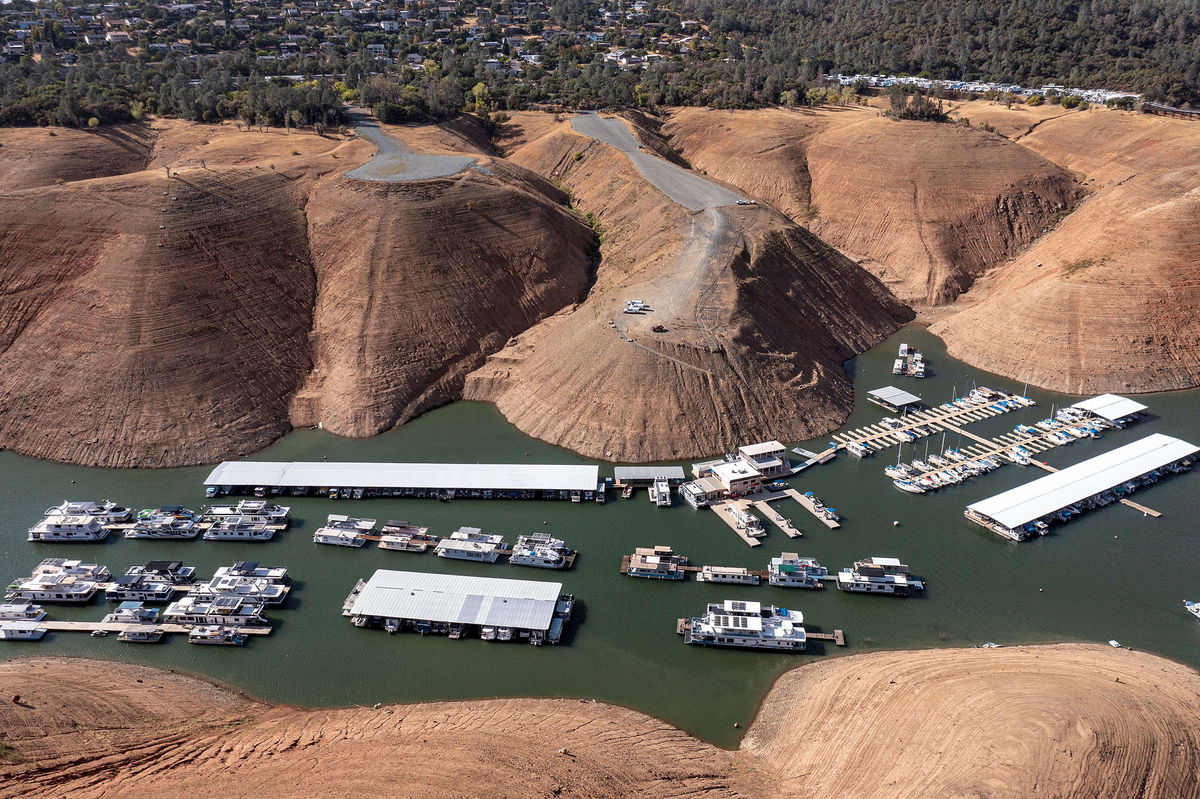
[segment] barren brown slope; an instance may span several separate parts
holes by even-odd
[[[962,300],[965,309],[933,327],[956,357],[1015,378],[1064,392],[1141,391],[1192,388],[1200,381],[1200,126],[1153,116],[1100,112],[1045,121],[1020,143],[1083,174],[1092,196],[1051,233],[972,289]]]
[[[583,212],[595,215],[603,229],[603,257],[595,285],[583,305],[555,316],[522,335],[468,379],[466,397],[493,401],[510,421],[529,434],[590,455],[626,461],[701,456],[752,438],[804,439],[839,425],[853,401],[841,363],[895,328],[906,312],[875,281],[816,238],[765,209],[711,210],[692,215],[646,183],[620,152],[570,131],[565,125],[513,153],[512,159],[569,186]],[[643,317],[630,318],[619,311],[630,298],[644,298],[657,310]],[[670,328],[665,334],[650,331],[654,322]]]
[[[785,674],[771,691],[738,751],[725,752],[634,711],[589,701],[516,699],[316,711],[263,705],[196,680],[145,667],[62,658],[31,658],[0,663],[0,693],[22,699],[0,705],[0,798],[68,796],[86,799],[217,796],[296,797],[587,797],[800,797],[911,795],[1005,799],[1191,799],[1200,795],[1200,674],[1151,655],[1092,645],[1055,646],[875,653],[809,663]]]
[[[540,177],[502,161],[483,159],[483,171],[472,169],[438,180],[379,184],[330,175],[313,189],[306,209],[318,290],[314,327],[314,371],[292,406],[296,424],[317,424],[342,435],[363,436],[375,434],[435,406],[459,398],[464,377],[514,335],[579,298],[587,286],[592,231],[555,201],[566,199]]]
[[[0,128],[0,190],[23,189],[100,177],[107,177],[142,170],[148,162],[157,135],[149,125],[130,124],[103,127],[95,130],[82,130],[71,128]]]
[[[936,305],[950,302],[985,271],[1037,237],[1076,201],[1078,190],[1069,173],[1049,161],[996,135],[956,125],[892,121],[871,108],[707,112],[689,109],[675,113],[666,131],[694,165],[771,203],[875,273],[905,302]]]
[[[161,172],[148,172],[0,194],[0,444],[26,454],[92,465],[153,466],[208,462],[262,447],[287,429],[287,400],[308,369],[308,356],[303,346],[314,290],[305,235],[302,194],[282,175],[246,168],[186,170],[169,183]]]

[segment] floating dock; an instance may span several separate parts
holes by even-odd
[[[170,634],[186,634],[196,627],[206,625],[165,623],[98,622],[88,621],[66,621],[44,620],[36,623],[50,631],[65,632],[86,632],[101,631],[116,633],[128,630],[157,630]],[[269,626],[242,626],[238,627],[226,627],[225,629],[248,635],[262,636],[269,635],[273,629]],[[220,626],[220,622],[215,620],[208,626]]]
[[[878,451],[951,429],[958,433],[958,425],[979,421],[1033,405],[1032,401],[1009,393],[982,388],[977,390],[990,392],[996,398],[985,401],[973,402],[961,399],[937,408],[909,410],[903,417],[885,420],[887,424],[882,423],[870,425],[843,433],[837,433],[832,436],[839,449],[860,447],[870,451]]]
[[[826,526],[831,529],[836,529],[841,526],[839,521],[825,517],[818,509],[812,498],[801,493],[795,489],[790,488],[781,493],[792,498]]]
[[[760,536],[753,536],[743,525],[737,515],[739,511],[748,512],[747,508],[751,503],[744,500],[721,500],[710,503],[709,507],[714,511],[717,517],[733,530],[738,537],[750,547],[756,547],[761,546]]]
[[[1051,524],[1067,520],[1089,509],[1120,501],[1124,496],[1169,474],[1186,471],[1197,458],[1200,448],[1185,441],[1161,434],[1154,434],[1062,470],[1049,469],[1051,474],[969,506],[964,513],[967,518],[1005,537],[1019,541],[1047,532]]]

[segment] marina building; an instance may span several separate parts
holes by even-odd
[[[1200,449],[1185,441],[1162,434],[1154,434],[971,505],[964,511],[967,518],[1003,536],[1019,541],[1047,532],[1051,524],[1070,519],[1086,510],[1115,502],[1140,487],[1155,482],[1162,476],[1188,470]]]
[[[232,461],[222,463],[213,470],[205,481],[209,496],[232,494],[276,495],[286,493],[299,496],[311,493],[333,497],[382,497],[516,499],[558,499],[575,501],[594,500],[600,488],[598,465],[467,464],[423,463],[295,462]]]
[[[1101,419],[1118,427],[1123,427],[1141,416],[1148,406],[1133,400],[1113,394],[1103,394],[1074,404],[1070,407],[1079,411],[1084,414],[1085,418],[1092,417]]]
[[[867,393],[867,400],[891,411],[898,412],[922,404],[921,398],[911,393],[892,386],[888,386],[878,389],[872,390]]]
[[[653,484],[656,480],[665,479],[672,484],[682,483],[686,479],[683,466],[619,466],[614,468],[614,476],[616,483],[621,485],[648,486]]]
[[[785,446],[778,441],[769,441],[750,445],[739,447],[738,452],[743,462],[750,465],[764,477],[791,476],[791,464],[787,457]]]
[[[385,570],[377,570],[367,582],[359,581],[344,604],[343,611],[359,627],[381,627],[390,632],[410,630],[422,633],[446,634],[453,639],[476,633],[485,640],[521,640],[536,645],[559,642],[573,606],[573,597],[562,594],[562,583]]]

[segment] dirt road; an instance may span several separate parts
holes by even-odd
[[[365,112],[356,110],[350,112],[355,130],[376,145],[379,151],[369,162],[346,173],[347,177],[360,180],[383,182],[405,182],[425,180],[455,174],[473,165],[476,159],[466,156],[429,155],[414,153],[404,142],[382,129],[374,118]]]

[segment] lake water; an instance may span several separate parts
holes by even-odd
[[[127,660],[208,675],[267,700],[312,707],[506,696],[587,697],[640,709],[721,746],[734,746],[779,673],[815,659],[886,649],[971,646],[989,640],[1004,644],[1115,640],[1200,667],[1200,624],[1182,608],[1185,597],[1200,600],[1200,536],[1196,528],[1197,475],[1174,476],[1136,494],[1137,501],[1164,512],[1155,520],[1119,504],[1095,511],[1043,538],[1017,544],[969,523],[961,516],[965,505],[1045,474],[1011,465],[957,487],[918,497],[899,492],[880,471],[897,456],[895,448],[861,462],[846,454],[791,479],[794,486],[814,492],[845,517],[841,529],[828,530],[792,501],[775,504],[805,532],[795,541],[772,529],[762,546],[751,550],[709,511],[655,508],[642,490],[630,501],[611,496],[608,503],[386,500],[352,502],[289,497],[297,523],[270,543],[134,541],[115,535],[102,544],[28,544],[24,531],[61,499],[110,499],[136,508],[175,503],[198,509],[208,468],[118,471],[64,466],[0,452],[5,501],[0,507],[0,577],[20,577],[45,557],[72,556],[109,565],[114,573],[149,559],[181,559],[209,575],[214,567],[245,558],[289,567],[297,582],[287,607],[270,612],[276,632],[243,648],[193,647],[180,638],[158,645],[128,645],[79,633],[51,633],[40,643],[0,643],[0,657],[56,654]],[[339,611],[352,585],[379,567],[560,581],[580,602],[564,645],[540,648],[357,629]],[[456,403],[370,441],[350,441],[318,431],[297,431],[261,453],[258,459],[317,460],[584,463],[587,459],[521,435],[488,404]],[[761,568],[780,551],[799,551],[835,571],[870,555],[899,556],[929,583],[925,596],[907,600],[816,591],[636,580],[617,573],[621,555],[656,544],[670,545],[696,563]],[[437,559],[434,555],[314,546],[310,533],[331,512],[409,520],[442,535],[466,524],[507,535],[549,530],[581,552],[575,568],[565,573]],[[810,628],[847,631],[847,648],[812,641],[806,655],[688,648],[674,632],[676,618],[701,613],[706,601],[752,599],[802,610]],[[938,404],[973,383],[1020,391],[1022,386],[948,359],[938,338],[911,327],[846,365],[860,393],[894,383]],[[1045,453],[1044,459],[1060,468],[1157,431],[1200,442],[1196,392],[1142,396],[1153,416],[1127,429]],[[1034,422],[1073,398],[1030,389],[1039,406],[968,426],[979,435],[1006,432],[1019,422]],[[920,346],[935,375],[922,382],[889,374],[901,340]],[[50,606],[53,618],[99,619],[106,607],[98,602],[85,607]],[[884,411],[861,400],[848,427],[877,422]],[[828,437],[807,445],[822,449]]]

